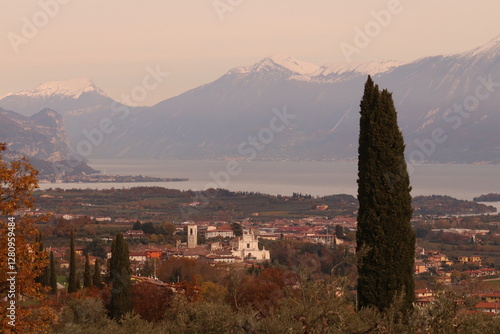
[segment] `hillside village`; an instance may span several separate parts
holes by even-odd
[[[315,216],[299,219],[288,219],[284,218],[267,221],[258,221],[259,216],[255,215],[240,222],[212,221],[187,222],[175,223],[174,243],[162,243],[156,234],[144,232],[141,228],[148,224],[136,222],[132,229],[126,227],[132,223],[125,218],[91,217],[94,222],[104,226],[109,223],[122,225],[123,235],[130,245],[129,257],[134,281],[173,288],[175,284],[158,280],[155,271],[162,263],[171,259],[189,259],[204,262],[216,267],[233,266],[241,268],[247,268],[273,262],[272,253],[265,247],[271,242],[286,241],[320,245],[329,248],[341,248],[354,255],[356,249],[355,237],[356,225],[356,216],[339,216],[330,218],[326,216]],[[494,280],[499,276],[497,260],[473,251],[461,251],[459,256],[451,255],[456,253],[423,248],[426,239],[418,239],[415,255],[415,276],[417,283],[416,295],[418,303],[428,303],[435,297],[435,288],[449,286],[456,290],[466,292],[469,298],[478,298],[477,310],[487,312],[500,312],[500,306],[495,303],[496,296],[500,296],[500,291],[484,284],[489,278]],[[450,228],[429,228],[428,234],[451,236],[470,245],[483,243],[487,240],[496,240],[500,235],[486,229]],[[413,218],[413,225],[418,226],[424,224],[435,226],[457,225],[457,217],[428,219],[430,218]],[[69,264],[68,247],[51,247],[59,263],[62,272],[66,271]],[[105,259],[99,259],[91,254],[89,258],[92,265],[97,260],[101,261],[102,275],[106,275],[106,261],[111,255],[109,246],[106,246]],[[60,215],[59,219],[70,221],[80,218],[76,215]],[[83,264],[85,247],[79,247],[76,251]],[[92,238],[82,238],[82,244],[87,244]],[[467,292],[468,287],[475,284],[477,288]],[[105,241],[111,240],[111,236],[101,238]],[[490,225],[498,226],[500,222],[491,222]]]

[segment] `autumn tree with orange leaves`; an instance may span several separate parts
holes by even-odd
[[[24,212],[33,207],[32,191],[39,186],[36,177],[38,173],[25,158],[8,163],[3,160],[2,154],[6,149],[6,145],[0,142],[0,210],[2,214],[0,221],[0,312],[2,333],[46,333],[50,329],[50,325],[54,318],[54,312],[45,302],[43,293],[46,289],[35,280],[41,274],[48,263],[47,254],[41,250],[37,241],[38,232],[33,218]]]

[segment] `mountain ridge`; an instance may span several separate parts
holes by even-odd
[[[82,99],[83,93],[63,112],[73,145],[83,138],[81,132],[96,126],[95,119],[109,118],[120,126],[106,137],[102,144],[97,145],[89,157],[199,159],[242,158],[238,146],[268,127],[274,109],[286,108],[298,117],[284,131],[275,134],[272,141],[258,152],[258,159],[331,160],[356,158],[358,125],[358,106],[367,74],[372,75],[378,85],[392,92],[397,107],[409,157],[418,157],[425,162],[500,162],[500,149],[496,143],[500,141],[495,127],[500,127],[500,95],[492,93],[465,117],[454,111],[453,106],[460,103],[464,108],[482,82],[478,79],[492,77],[493,82],[500,81],[499,37],[479,47],[457,54],[426,57],[412,62],[382,61],[318,66],[286,56],[268,56],[251,65],[232,68],[215,80],[148,107],[131,108],[126,120],[120,120],[110,107],[114,101],[99,94],[99,103],[76,107],[74,102]],[[432,152],[422,149],[422,143],[432,140],[435,129],[445,130],[447,140],[442,143],[434,142]],[[4,107],[5,97],[0,103]]]
[[[62,125],[62,117],[56,112],[49,109],[43,109],[38,113],[28,117],[0,108],[0,142],[6,142],[9,149],[31,157],[52,162],[57,161],[64,160],[70,151],[69,144],[65,131]]]

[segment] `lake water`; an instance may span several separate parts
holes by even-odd
[[[334,194],[348,194],[355,195],[357,191],[357,162],[307,162],[285,161],[217,161],[195,160],[130,160],[102,159],[93,161],[89,164],[103,173],[113,175],[138,175],[174,178],[178,177],[189,178],[188,182],[120,183],[87,183],[55,184],[45,183],[40,185],[43,190],[51,187],[70,188],[89,188],[96,189],[142,186],[160,186],[183,190],[200,190],[212,187],[225,188],[234,191],[252,191],[273,194],[290,195],[295,192],[320,196]],[[500,193],[500,165],[426,164],[412,167],[413,171],[410,176],[413,189],[412,195],[449,195],[456,198],[470,200],[479,195],[491,193]]]

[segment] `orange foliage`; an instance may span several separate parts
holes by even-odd
[[[191,302],[197,301],[201,301],[200,287],[195,283],[187,281],[183,281],[177,284],[176,283],[176,287],[177,291],[183,293],[187,300]]]
[[[146,282],[141,282],[132,286],[132,294],[133,308],[134,312],[140,315],[145,319],[149,321],[160,321],[168,308],[174,292],[168,286],[162,286]]]
[[[207,263],[202,261],[198,261],[194,259],[180,258],[175,258],[173,257],[162,263],[156,272],[160,280],[164,282],[170,282],[193,281],[200,283],[204,281],[208,281],[219,282],[222,278],[219,270]]]
[[[31,193],[37,186],[36,172],[26,160],[14,161],[9,164],[3,161],[0,155],[0,210],[3,216],[0,222],[0,310],[2,333],[44,333],[48,331],[51,323],[55,319],[55,314],[43,294],[44,290],[40,284],[35,282],[35,278],[40,275],[48,263],[47,254],[41,250],[35,239],[38,234],[34,219],[28,215],[20,215],[21,210],[33,208]],[[0,143],[0,153],[6,149],[5,145]],[[15,256],[15,266],[11,261]],[[15,302],[15,311],[11,305]],[[11,324],[15,318],[15,327]]]
[[[264,316],[270,315],[273,309],[279,307],[280,300],[285,296],[285,289],[290,286],[295,282],[294,276],[288,271],[275,268],[269,268],[264,270],[261,274],[255,277],[249,276],[247,275],[243,277],[237,290],[237,297],[234,302],[236,307],[240,307],[246,305],[250,305]]]

